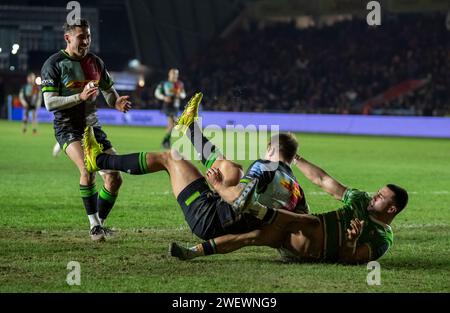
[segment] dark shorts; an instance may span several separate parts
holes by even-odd
[[[175,106],[163,104],[162,110],[161,111],[168,117],[172,116],[175,117],[177,116],[179,112],[178,108],[174,107]]]
[[[181,207],[185,216],[186,221],[194,234],[200,238],[206,240],[227,234],[234,233],[244,233],[255,229],[261,226],[261,222],[250,216],[236,215],[232,209],[231,205],[222,200],[218,194],[213,192],[209,187],[204,177],[202,177],[188,185],[179,195],[177,200]]]
[[[338,257],[339,248],[342,244],[342,233],[340,225],[340,219],[338,214],[335,210],[330,212],[317,215],[321,220],[323,226],[324,238],[324,243],[323,260],[327,262],[333,262],[337,261]]]
[[[78,128],[72,127],[69,125],[60,126],[54,125],[55,133],[55,137],[61,148],[65,151],[68,145],[76,141],[81,141],[83,137],[84,130]],[[97,142],[103,145],[104,152],[112,147],[112,143],[107,139],[106,133],[102,130],[100,126],[94,126],[93,128],[95,136]]]

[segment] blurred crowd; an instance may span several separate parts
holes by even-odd
[[[227,37],[211,43],[202,55],[198,56],[182,74],[182,79],[186,82],[188,93],[198,90],[204,91],[203,109],[209,110],[313,113],[424,115],[450,115],[450,31],[445,28],[445,15],[408,15],[386,16],[379,27],[369,27],[365,20],[357,19],[340,22],[328,27],[301,29],[290,23],[272,23],[261,27],[256,23],[251,23],[248,29],[241,29]],[[410,79],[427,80],[425,86],[388,102],[364,109],[364,103],[395,85]]]

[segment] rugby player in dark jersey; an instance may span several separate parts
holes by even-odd
[[[170,144],[171,133],[174,126],[176,118],[178,114],[180,105],[180,100],[185,99],[186,95],[183,82],[179,78],[179,70],[175,68],[171,68],[168,73],[168,79],[165,81],[161,81],[157,86],[154,93],[155,97],[163,102],[162,112],[167,116],[167,131],[163,139],[162,144],[163,149],[170,149],[171,143]]]
[[[39,87],[36,83],[36,75],[33,73],[29,73],[27,76],[27,83],[20,90],[19,95],[19,99],[24,109],[23,120],[23,127],[22,131],[24,134],[27,130],[27,126],[30,113],[32,117],[33,134],[37,134],[37,112],[41,105],[41,95]]]
[[[338,200],[343,201],[343,206],[337,210],[322,214],[310,215],[317,218],[318,223],[304,223],[306,214],[297,214],[283,210],[269,208],[258,201],[255,180],[247,185],[253,191],[248,193],[245,201],[234,203],[238,213],[246,212],[262,218],[269,212],[272,217],[277,212],[272,222],[261,228],[247,233],[237,234],[228,234],[208,241],[190,248],[183,247],[175,243],[171,244],[170,252],[172,256],[185,260],[205,255],[230,253],[246,246],[266,246],[278,248],[283,257],[287,261],[318,261],[348,263],[363,263],[377,259],[384,255],[393,244],[393,233],[390,225],[395,216],[407,205],[408,197],[407,191],[397,185],[389,184],[384,186],[372,197],[363,191],[346,187],[333,178],[320,168],[297,155],[294,160],[298,168],[308,179]],[[213,176],[209,181],[212,186],[220,183],[220,176]]]
[[[104,184],[98,193],[95,182],[95,174],[88,173],[83,162],[84,157],[82,144],[84,128],[89,125],[93,127],[93,135],[103,146],[105,153],[114,155],[115,151],[99,123],[96,113],[95,100],[100,90],[108,105],[124,113],[131,109],[131,104],[128,100],[128,96],[119,96],[113,86],[113,82],[102,60],[97,56],[89,52],[91,41],[90,27],[88,21],[82,19],[73,25],[64,24],[64,36],[67,46],[47,59],[42,68],[42,89],[46,109],[54,113],[54,127],[56,140],[68,156],[78,168],[80,173],[79,187],[82,200],[90,222],[90,233],[92,241],[103,240],[108,233],[103,226],[104,222],[113,206],[122,182],[121,173],[113,171],[101,172]]]
[[[213,173],[209,170],[206,179],[191,162],[183,159],[175,151],[139,153],[124,155],[109,155],[102,152],[102,148],[88,130],[85,135],[88,140],[85,150],[85,159],[87,171],[94,172],[101,169],[113,169],[133,174],[142,174],[165,171],[169,174],[173,192],[185,216],[187,222],[194,234],[203,239],[208,239],[228,233],[238,233],[259,228],[266,222],[270,222],[271,218],[270,214],[265,214],[267,219],[259,219],[249,214],[236,214],[230,204],[223,200],[217,191],[221,188],[216,186],[216,190],[211,190],[207,182]],[[280,208],[300,213],[308,213],[308,207],[303,192],[291,170],[290,166],[299,145],[296,140],[291,134],[281,134],[272,138],[264,160],[257,160],[250,167],[243,179],[238,167],[222,157],[219,162],[213,161],[216,157],[208,153],[201,159],[204,165],[208,159],[210,164],[218,164],[222,169],[231,168],[231,173],[226,173],[221,183],[225,186],[233,186],[233,182],[243,187],[247,181],[256,178],[261,182],[258,187],[261,195],[260,200],[269,206]],[[188,109],[195,101],[197,107],[201,98],[196,95],[187,106]],[[310,220],[316,223],[316,218],[311,218],[305,215],[305,224]],[[205,140],[205,144],[212,144]],[[189,126],[189,123],[183,125]]]

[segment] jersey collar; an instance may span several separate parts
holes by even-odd
[[[371,215],[369,215],[369,218],[375,223],[381,226],[387,231],[392,231],[392,230],[391,226],[385,223],[378,220],[374,217]]]

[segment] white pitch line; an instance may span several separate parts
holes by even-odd
[[[415,228],[420,228],[437,227],[449,227],[450,225],[448,224],[438,223],[434,223],[416,224],[402,224],[400,223],[395,225],[395,228],[404,228],[408,229]]]
[[[157,191],[148,193],[150,195],[156,196],[167,195],[172,195],[172,192],[170,191]]]

